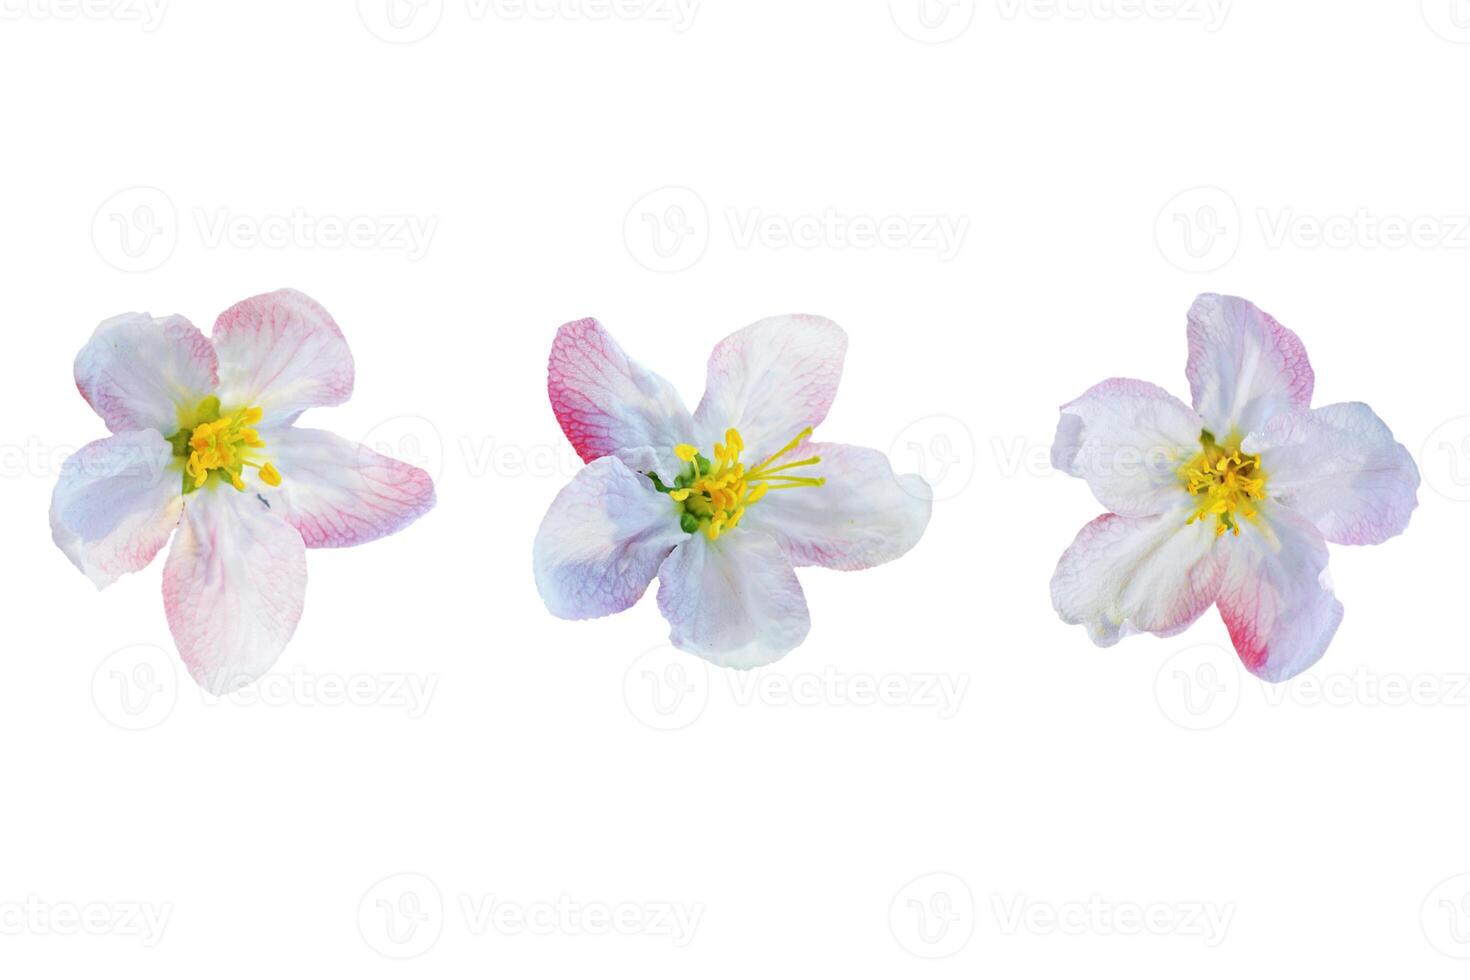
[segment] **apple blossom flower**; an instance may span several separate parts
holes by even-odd
[[[1310,408],[1315,376],[1300,338],[1255,306],[1239,298],[1203,294],[1188,313],[1188,364],[1193,408],[1151,383],[1120,379],[1105,381],[1063,407],[1051,458],[1055,469],[1086,479],[1098,501],[1111,511],[1086,525],[1060,560],[1051,584],[1053,603],[1064,622],[1084,625],[1096,645],[1109,646],[1135,631],[1170,637],[1184,630],[1215,604],[1246,669],[1269,682],[1285,681],[1319,660],[1340,624],[1344,609],[1329,584],[1327,544],[1379,544],[1404,531],[1417,504],[1418,470],[1409,453],[1365,403],[1346,403]]]
[[[556,334],[550,357],[548,390],[556,419],[586,465],[552,502],[534,544],[534,572],[539,592],[552,614],[565,619],[597,618],[633,607],[656,575],[658,607],[671,625],[671,644],[725,666],[748,668],[771,663],[805,640],[811,621],[795,567],[815,565],[847,571],[868,568],[898,558],[917,543],[930,517],[933,493],[917,475],[896,476],[881,451],[810,440],[834,400],[846,351],[846,334],[832,321],[812,316],[779,316],[760,321],[720,341],[709,360],[706,392],[692,415],[670,383],[631,360],[596,319],[566,323]]]
[[[162,575],[166,619],[184,663],[200,686],[219,695],[255,679],[270,669],[295,630],[304,605],[307,548],[353,546],[399,531],[435,505],[434,485],[425,472],[327,432],[293,425],[306,408],[342,404],[353,392],[354,362],[341,331],[322,307],[299,292],[282,290],[244,300],[219,316],[208,339],[184,317],[127,313],[102,322],[75,361],[77,389],[114,435],[88,444],[65,461],[53,495],[50,517],[54,540],[71,561],[101,589],[126,573],[143,569],[173,537]]]

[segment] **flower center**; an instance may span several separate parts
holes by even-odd
[[[261,481],[272,488],[281,485],[281,475],[270,462],[262,462],[255,451],[264,448],[265,444],[253,427],[263,418],[263,411],[257,407],[245,408],[229,414],[221,414],[219,398],[211,395],[198,405],[188,423],[181,418],[181,429],[168,439],[173,447],[173,455],[184,459],[183,493],[187,494],[206,484],[212,474],[217,474],[239,491],[247,489],[241,475],[246,467],[258,470]]]
[[[805,429],[783,448],[753,467],[748,467],[738,459],[745,446],[739,432],[733,428],[727,430],[724,443],[718,443],[713,447],[714,462],[705,457],[693,445],[681,444],[675,447],[675,453],[684,465],[673,487],[664,486],[655,474],[649,474],[658,490],[667,494],[678,504],[681,529],[691,534],[702,530],[711,541],[738,526],[747,509],[771,491],[824,485],[825,478],[793,476],[790,471],[820,463],[820,456],[785,462],[779,462],[812,434],[812,428]]]
[[[1197,508],[1186,524],[1214,516],[1217,520],[1216,535],[1221,537],[1228,531],[1238,537],[1240,531],[1238,518],[1253,519],[1257,513],[1253,502],[1264,500],[1267,475],[1261,468],[1260,456],[1243,454],[1240,449],[1241,438],[1238,434],[1232,435],[1224,446],[1217,443],[1212,433],[1205,429],[1201,434],[1202,450],[1178,471],[1183,486],[1196,500]]]

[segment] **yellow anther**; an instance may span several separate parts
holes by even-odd
[[[698,466],[686,466],[675,488],[663,488],[680,505],[681,525],[691,533],[701,529],[711,541],[737,527],[747,509],[772,490],[824,486],[823,478],[791,476],[787,471],[820,463],[819,456],[775,465],[810,436],[811,428],[805,429],[783,448],[754,467],[748,467],[738,459],[746,444],[737,429],[731,428],[725,432],[725,440],[713,446],[714,464],[700,472]],[[675,447],[675,454],[687,464],[694,463],[698,453],[694,446],[682,444]]]
[[[1237,537],[1241,531],[1237,518],[1252,519],[1258,515],[1251,502],[1265,499],[1266,473],[1261,469],[1259,456],[1241,453],[1241,435],[1233,433],[1223,446],[1216,442],[1213,435],[1207,431],[1201,434],[1201,451],[1179,470],[1179,478],[1186,491],[1198,499],[1197,507],[1188,519],[1187,524],[1212,516],[1217,519],[1216,536],[1220,537],[1228,532]]]
[[[249,407],[233,414],[220,414],[218,398],[207,398],[188,418],[180,418],[186,427],[170,439],[176,455],[184,458],[185,492],[189,492],[205,484],[214,472],[240,492],[247,488],[241,471],[246,467],[258,469],[263,483],[273,487],[281,485],[281,475],[272,464],[258,460],[253,450],[263,449],[266,444],[253,427],[263,419],[263,411],[258,407]]]

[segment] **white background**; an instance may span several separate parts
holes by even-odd
[[[531,0],[363,3],[0,0],[6,349],[0,363],[6,674],[0,692],[6,787],[0,812],[0,971],[14,977],[403,976],[1019,976],[1462,975],[1470,944],[1464,767],[1470,680],[1463,612],[1470,469],[1466,83],[1470,70],[1470,3],[1159,0],[864,0],[860,2]],[[808,643],[759,675],[731,675],[660,647],[667,630],[652,603],[597,623],[562,623],[545,614],[530,576],[530,544],[545,507],[576,467],[545,400],[545,354],[560,322],[591,314],[696,402],[711,344],[757,317],[800,310],[836,318],[852,339],[843,386],[822,437],[880,447],[939,488],[928,536],[900,562],[862,574],[803,572],[814,624]],[[236,299],[288,284],[319,298],[344,328],[358,362],[354,400],[307,420],[426,464],[439,479],[439,507],[404,534],[357,550],[312,552],[306,616],[272,675],[232,700],[207,700],[175,665],[154,566],[98,594],[50,543],[45,511],[60,459],[105,430],[73,390],[70,362],[99,320],[126,310],[185,314],[203,328]],[[1213,612],[1183,636],[1097,649],[1052,613],[1047,584],[1058,555],[1100,506],[1044,463],[1058,405],[1109,375],[1147,378],[1186,396],[1184,311],[1201,290],[1247,295],[1303,336],[1318,374],[1317,401],[1367,400],[1420,459],[1426,482],[1408,535],[1376,549],[1333,548],[1332,572],[1348,615],[1325,660],[1294,684],[1266,690],[1241,671]]]

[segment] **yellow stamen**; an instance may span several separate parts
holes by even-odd
[[[259,460],[254,451],[265,448],[265,442],[254,428],[264,417],[260,407],[249,407],[230,414],[221,414],[218,399],[211,396],[190,413],[181,412],[181,430],[170,438],[175,455],[184,459],[185,493],[203,487],[213,473],[239,491],[247,490],[241,471],[247,467],[258,470],[263,483],[274,488],[282,483],[281,473],[269,462]]]
[[[1184,489],[1197,499],[1197,507],[1185,524],[1190,524],[1213,516],[1217,522],[1215,533],[1218,538],[1228,533],[1237,536],[1241,533],[1239,519],[1252,520],[1258,515],[1252,502],[1265,500],[1267,475],[1262,468],[1259,455],[1245,454],[1241,451],[1241,436],[1236,432],[1222,445],[1216,442],[1212,433],[1206,431],[1201,434],[1201,451],[1177,472]]]
[[[811,428],[805,429],[780,450],[753,467],[748,467],[738,459],[746,444],[737,429],[730,428],[713,448],[713,463],[698,461],[698,450],[693,446],[684,443],[675,447],[675,455],[686,464],[673,489],[660,486],[679,506],[681,526],[690,533],[701,529],[711,541],[737,527],[748,509],[773,490],[824,486],[825,480],[820,477],[801,477],[789,475],[788,470],[819,464],[820,456],[773,465],[803,443],[811,434]]]

